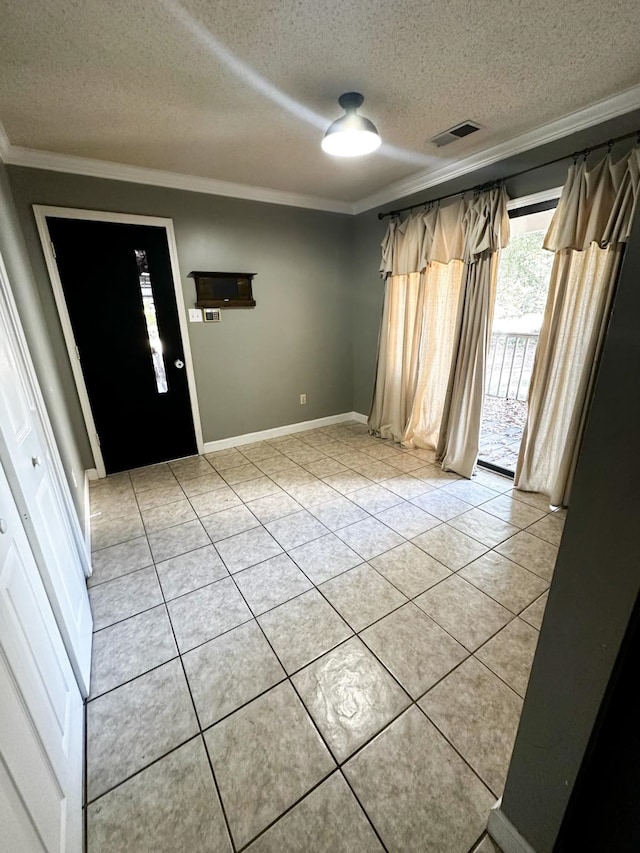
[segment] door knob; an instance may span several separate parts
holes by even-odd
[[[42,463],[41,457],[37,455],[32,457],[32,464],[34,468],[39,467]]]
[[[5,534],[8,528],[7,522],[4,518],[0,518],[0,534]]]
[[[181,369],[184,367],[184,363],[182,360],[178,359],[177,358],[174,362],[174,366],[179,369]]]

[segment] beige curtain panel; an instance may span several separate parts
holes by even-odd
[[[470,205],[465,216],[465,269],[458,312],[453,350],[454,356],[451,368],[436,456],[445,469],[454,471],[467,478],[471,477],[477,460],[485,387],[486,364],[490,347],[491,329],[500,249],[507,245],[509,239],[508,198],[503,187],[478,195]]]
[[[409,447],[436,449],[453,348],[457,307],[462,277],[463,224],[464,208],[460,200],[444,208],[439,207],[411,216],[402,223],[392,219],[382,245],[381,273],[386,277],[384,310],[382,319],[374,397],[368,424],[376,435],[400,442]]]
[[[382,245],[381,274],[386,277],[384,313],[382,321],[375,392],[369,422],[370,429],[378,435],[401,442],[404,446],[436,449],[441,441],[441,425],[445,423],[451,452],[446,465],[470,477],[477,454],[483,391],[483,369],[474,350],[480,347],[483,366],[495,288],[495,262],[484,263],[509,236],[504,190],[495,190],[467,200],[463,199],[411,216],[403,222],[392,220]],[[473,414],[468,429],[459,420],[468,416],[470,406]],[[455,388],[452,384],[453,365],[457,366]],[[461,345],[466,347],[463,359],[457,357]],[[484,286],[487,273],[494,283]],[[468,282],[464,294],[462,290],[465,277]],[[480,285],[475,281],[480,270]],[[469,469],[467,459],[473,460]]]
[[[515,485],[519,490],[536,491],[548,495],[552,505],[568,505],[577,457],[613,298],[624,247],[629,235],[640,192],[640,149],[636,148],[617,162],[609,154],[592,168],[583,162],[572,166],[543,245],[555,255],[548,297],[530,385],[528,415],[516,470]]]

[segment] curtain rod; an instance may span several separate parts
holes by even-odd
[[[617,143],[636,136],[640,145],[640,129],[635,131],[618,136],[593,146],[588,147],[572,154],[562,156],[538,165],[524,169],[501,178],[444,195],[437,198],[418,203],[394,210],[378,213],[378,219],[381,220],[388,216],[393,216],[428,205],[435,204],[450,198],[472,192],[484,191],[497,186],[507,181],[539,169],[573,158],[575,163],[580,156],[587,157],[590,153],[606,147],[610,150]]]

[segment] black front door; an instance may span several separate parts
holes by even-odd
[[[193,454],[197,451],[181,337],[165,229],[160,227],[46,217],[107,473],[111,473]]]

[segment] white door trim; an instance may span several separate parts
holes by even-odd
[[[48,228],[46,217],[51,217],[164,227],[166,233],[185,364],[191,409],[198,453],[203,453],[203,438],[184,299],[181,282],[173,221],[168,218],[40,205],[33,205],[34,214],[61,324],[66,346],[97,471],[100,478],[106,477],[106,471],[82,369],[77,353],[76,343]]]
[[[32,395],[52,463],[57,492],[62,502],[62,509],[69,523],[84,574],[89,577],[92,573],[90,543],[86,539],[79,520],[46,406],[42,394],[11,287],[4,260],[0,254],[0,307],[13,332],[14,342],[20,354],[24,380],[27,384]]]

